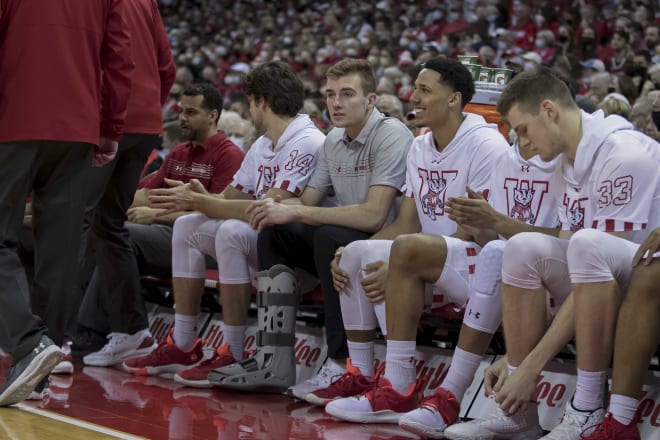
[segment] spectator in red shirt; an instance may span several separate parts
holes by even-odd
[[[162,216],[159,209],[149,208],[147,198],[150,189],[165,188],[173,181],[187,182],[196,178],[210,193],[220,193],[231,180],[241,163],[244,155],[240,149],[227,139],[224,133],[217,130],[216,125],[222,110],[222,96],[212,85],[202,84],[188,87],[183,93],[179,119],[183,137],[189,141],[173,147],[158,171],[142,179],[128,214],[127,228],[132,244],[133,264],[137,265],[137,271],[133,270],[132,283],[139,283],[139,275],[147,274],[169,279],[171,275],[171,241],[173,221],[188,212],[177,212]],[[75,356],[89,354],[82,359],[88,364],[103,365],[104,353],[115,348],[107,344],[101,348],[99,342],[106,340],[99,337],[117,329],[113,325],[113,313],[144,313],[144,304],[139,288],[124,293],[126,308],[112,312],[108,300],[94,284],[93,277],[80,309],[79,322],[85,338],[78,344],[74,344],[73,351]],[[125,358],[139,356],[152,347],[153,340],[148,333],[147,322],[136,319],[144,325],[130,333],[122,332],[129,342],[123,341],[123,346],[131,349],[122,354]]]
[[[514,14],[511,19],[511,25],[509,29],[515,36],[514,40],[517,47],[528,50],[533,50],[537,30],[534,22],[531,18],[531,13],[529,5],[523,2],[517,3],[514,4]]]
[[[83,171],[89,162],[101,167],[113,159],[124,123],[133,67],[130,50],[130,35],[125,20],[124,2],[117,0],[98,0],[80,7],[79,2],[71,0],[3,0],[0,4],[0,76],[2,83],[0,99],[0,173],[4,182],[0,187],[0,297],[0,350],[13,356],[12,366],[0,380],[0,407],[21,402],[63,357],[59,348],[70,316],[75,312],[71,293],[76,287],[78,257],[86,192]],[[46,335],[47,329],[43,322],[32,314],[26,300],[30,295],[25,273],[16,252],[27,196],[32,188],[33,196],[36,266],[33,288],[49,296],[50,306],[45,318],[55,343]]]

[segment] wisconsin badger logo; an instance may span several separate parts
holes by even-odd
[[[522,221],[531,225],[535,224],[539,214],[544,196],[548,192],[549,184],[547,181],[531,181],[522,179],[506,178],[504,184],[506,190],[508,215],[513,218]]]

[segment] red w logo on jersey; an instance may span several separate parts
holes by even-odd
[[[507,205],[508,215],[512,218],[522,221],[531,225],[534,225],[538,217],[544,197],[548,193],[549,183],[546,181],[534,181],[530,182],[529,180],[512,178],[505,178],[504,185],[507,197]]]
[[[432,220],[436,220],[437,216],[444,216],[445,194],[447,186],[456,177],[459,171],[444,171],[440,172],[436,170],[431,171],[419,168],[418,171],[422,181],[419,192],[419,197],[423,212]]]
[[[585,197],[572,198],[568,193],[565,193],[563,199],[562,205],[563,204],[565,211],[566,218],[568,219],[571,232],[575,232],[584,228],[585,216],[585,202],[589,199]]]

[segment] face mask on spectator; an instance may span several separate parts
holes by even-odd
[[[242,149],[244,145],[244,139],[234,136],[230,136],[228,139],[232,142],[238,147]]]
[[[535,41],[535,46],[540,49],[545,48],[546,45],[544,40],[542,39],[538,39],[538,37]]]
[[[240,76],[236,75],[228,74],[230,75],[225,76],[224,81],[225,84],[228,85],[233,85],[238,84],[242,81],[241,80]]]
[[[442,11],[436,10],[431,15],[432,20],[435,21],[441,20],[443,18],[443,14]]]
[[[524,65],[523,69],[526,71],[530,71],[535,69],[536,65],[532,62],[525,62]]]
[[[509,46],[507,42],[500,40],[497,43],[498,49],[502,51],[503,51],[507,50]]]
[[[454,22],[458,21],[460,18],[460,13],[456,12],[450,12],[447,16],[447,22],[451,23]]]
[[[498,16],[499,15],[494,14],[492,15],[488,15],[486,18],[487,21],[491,23],[495,22],[497,20]]]
[[[653,64],[659,64],[660,62],[660,55],[654,55],[651,60]]]
[[[541,14],[536,14],[534,17],[534,21],[537,27],[542,27],[545,21],[545,17]]]

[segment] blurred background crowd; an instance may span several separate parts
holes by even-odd
[[[432,56],[477,55],[480,65],[510,69],[515,73],[542,65],[549,66],[569,81],[582,108],[591,112],[601,107],[606,113],[621,114],[632,121],[637,128],[658,139],[659,135],[653,120],[653,110],[660,111],[660,40],[658,6],[653,0],[528,0],[380,0],[358,1],[336,0],[284,0],[275,2],[258,0],[158,0],[177,67],[176,81],[164,111],[166,126],[165,148],[178,141],[176,119],[177,103],[184,87],[194,82],[212,82],[223,94],[227,110],[220,125],[237,144],[247,149],[256,136],[250,123],[247,100],[241,89],[242,78],[257,64],[273,60],[282,60],[291,64],[303,79],[306,95],[303,112],[309,114],[321,129],[328,130],[330,122],[325,110],[323,81],[327,68],[344,57],[367,58],[374,66],[378,80],[379,110],[406,121],[417,66]]]

